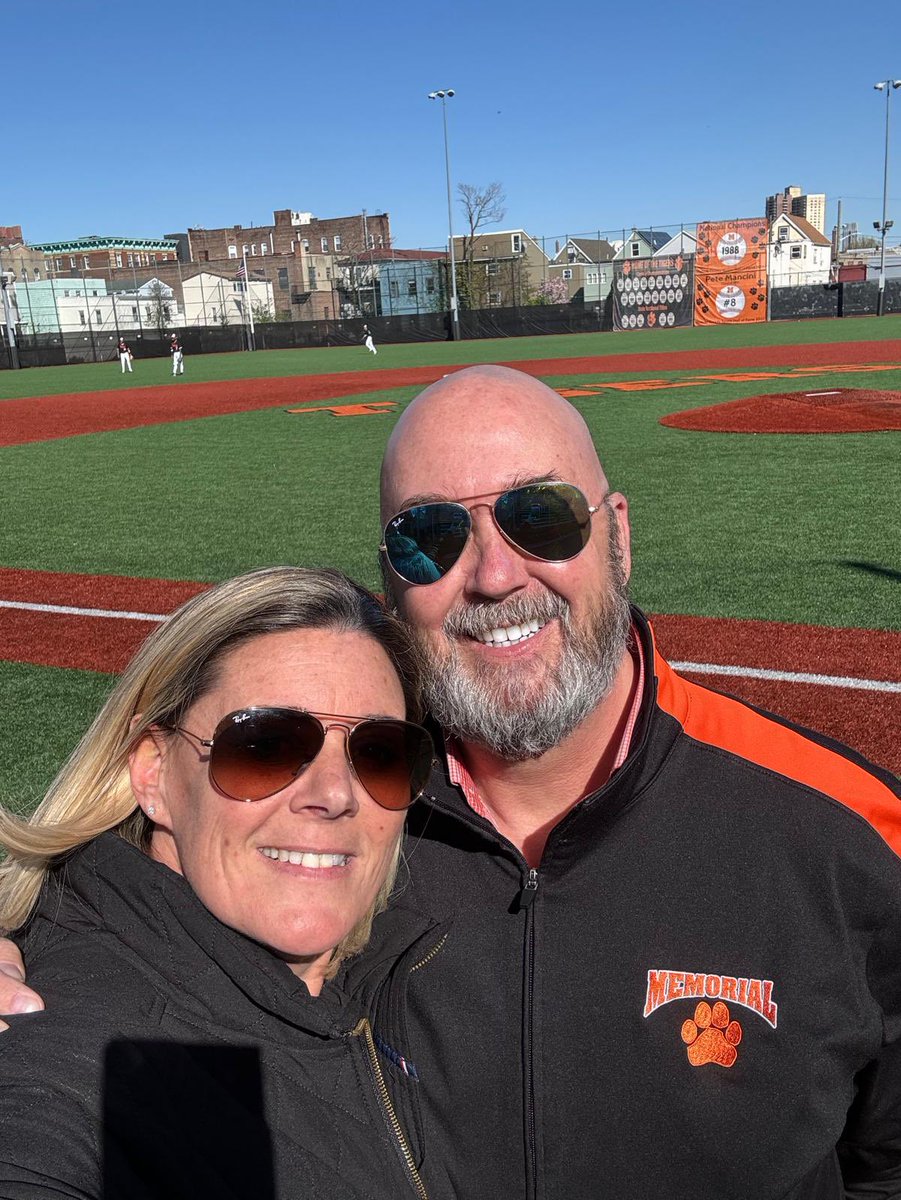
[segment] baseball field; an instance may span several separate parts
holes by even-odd
[[[633,598],[652,615],[661,650],[693,677],[841,739],[878,763],[901,774],[901,316],[851,320],[380,347],[375,359],[363,347],[188,357],[185,376],[172,380],[167,360],[136,357],[134,375],[121,376],[118,363],[0,372],[0,704],[0,799],[25,811],[38,799],[138,643],[177,603],[213,581],[256,566],[282,562],[339,566],[372,587],[378,586],[378,466],[387,437],[404,405],[426,384],[472,362],[504,362],[541,378],[572,400],[591,428],[612,485],[629,497],[634,544]]]

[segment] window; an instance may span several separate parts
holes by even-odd
[[[426,280],[426,293],[432,296],[435,292],[435,281],[434,277],[429,276]]]
[[[34,269],[34,276],[35,280],[40,280],[41,278],[41,274],[39,269],[35,268]]]
[[[596,272],[588,272],[586,276],[586,284],[598,284],[598,276]],[[564,273],[564,279],[566,276],[565,271]]]
[[[570,268],[564,268],[562,271],[562,278],[565,280],[572,280],[573,276],[572,269]]]
[[[499,269],[499,264],[495,261],[486,264],[486,275],[491,276],[497,276]]]
[[[522,253],[522,236],[518,233],[511,234],[511,247],[514,254]]]
[[[309,252],[310,247],[310,243],[308,239],[303,239],[302,243],[302,247],[305,252]]]
[[[132,253],[128,251],[127,256],[127,265],[130,267],[134,266],[134,257]]]
[[[131,306],[131,314],[133,319],[136,320],[138,319],[138,310],[137,306]]]
[[[326,273],[325,271],[326,279],[327,280],[331,281],[332,277],[332,273],[330,268],[326,268]]]
[[[310,289],[312,290],[316,288],[317,284],[317,274],[315,266],[310,266],[309,271]]]
[[[79,310],[80,322],[83,327],[86,323],[85,312],[82,310]]]
[[[278,285],[280,290],[288,290],[289,285],[288,274],[288,270],[285,266],[281,268],[278,268]]]
[[[55,258],[55,267],[58,272],[62,269],[62,260],[59,258]]]
[[[96,297],[99,296],[99,291],[95,289],[93,290],[92,291],[92,296]]]
[[[393,298],[397,298],[399,294],[398,282],[393,279],[389,281],[389,295]]]
[[[630,243],[630,257],[638,257],[640,254],[640,244],[637,240]]]
[[[324,235],[320,240],[321,248],[322,252],[328,252],[329,248],[328,238]]]
[[[502,297],[500,292],[490,292],[488,297],[490,306],[501,306]]]
[[[417,296],[417,282],[415,278],[408,280],[407,291],[409,296]]]
[[[76,260],[74,256],[70,256],[69,261],[71,269],[76,269]]]
[[[252,243],[251,248],[251,254],[252,256],[256,256],[257,252],[257,245]]]
[[[156,253],[151,253],[149,256],[151,264],[156,265],[157,257]]]
[[[238,255],[237,250],[237,244],[229,244],[228,247],[228,259],[237,259]]]
[[[342,249],[342,240],[341,235],[334,235],[334,249],[336,253]]]
[[[268,242],[262,242],[260,248],[261,255],[266,255],[268,252]]]
[[[249,248],[247,244],[243,244],[242,247],[242,253],[246,256],[248,252]]]
[[[382,235],[380,234],[379,233],[378,240],[378,246],[379,248],[383,248],[384,244],[384,240]]]
[[[100,308],[95,309],[94,318],[98,324],[102,324],[102,316]]]
[[[90,267],[90,264],[88,256],[83,256],[83,269],[87,271]]]
[[[367,237],[368,246],[367,248],[371,249],[375,249],[375,235],[369,233]]]
[[[777,239],[780,242],[785,242],[788,240],[789,232],[788,228],[786,226],[782,226],[778,228]]]
[[[123,261],[121,252],[116,252],[115,257],[115,263],[116,267],[121,268],[123,265]]]
[[[802,258],[802,246],[797,244],[790,247],[790,255],[791,259],[798,259]]]

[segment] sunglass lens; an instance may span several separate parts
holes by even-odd
[[[464,549],[471,525],[469,514],[463,506],[450,503],[431,503],[413,507],[400,513],[390,521],[385,530],[384,542],[388,559],[395,572],[406,581],[415,584],[428,584],[439,580],[456,562]]]
[[[231,798],[243,800],[259,800],[272,795],[290,784],[302,768],[312,762],[323,745],[324,733],[318,720],[304,714],[262,709],[248,709],[228,715],[221,723],[214,736],[210,762],[210,776],[219,790]]]
[[[517,488],[503,494],[495,503],[495,516],[499,527],[512,542],[531,555],[546,561],[564,561],[577,556],[587,543],[590,533],[590,514],[585,496],[571,484],[544,483]]]
[[[415,800],[427,782],[433,756],[433,748],[430,736],[426,730],[414,724],[401,721],[372,721],[363,722],[355,727],[349,738],[349,753],[357,778],[373,799],[385,809],[404,810]]]

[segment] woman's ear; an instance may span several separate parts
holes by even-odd
[[[148,730],[128,756],[131,788],[137,802],[147,816],[154,824],[168,826],[168,813],[161,781],[162,768],[166,752],[165,735],[156,730]]]

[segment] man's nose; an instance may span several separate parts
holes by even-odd
[[[494,599],[501,599],[527,586],[529,582],[528,557],[509,542],[501,532],[495,521],[490,506],[477,506],[472,511],[472,532],[466,556],[466,589],[468,593]]]

